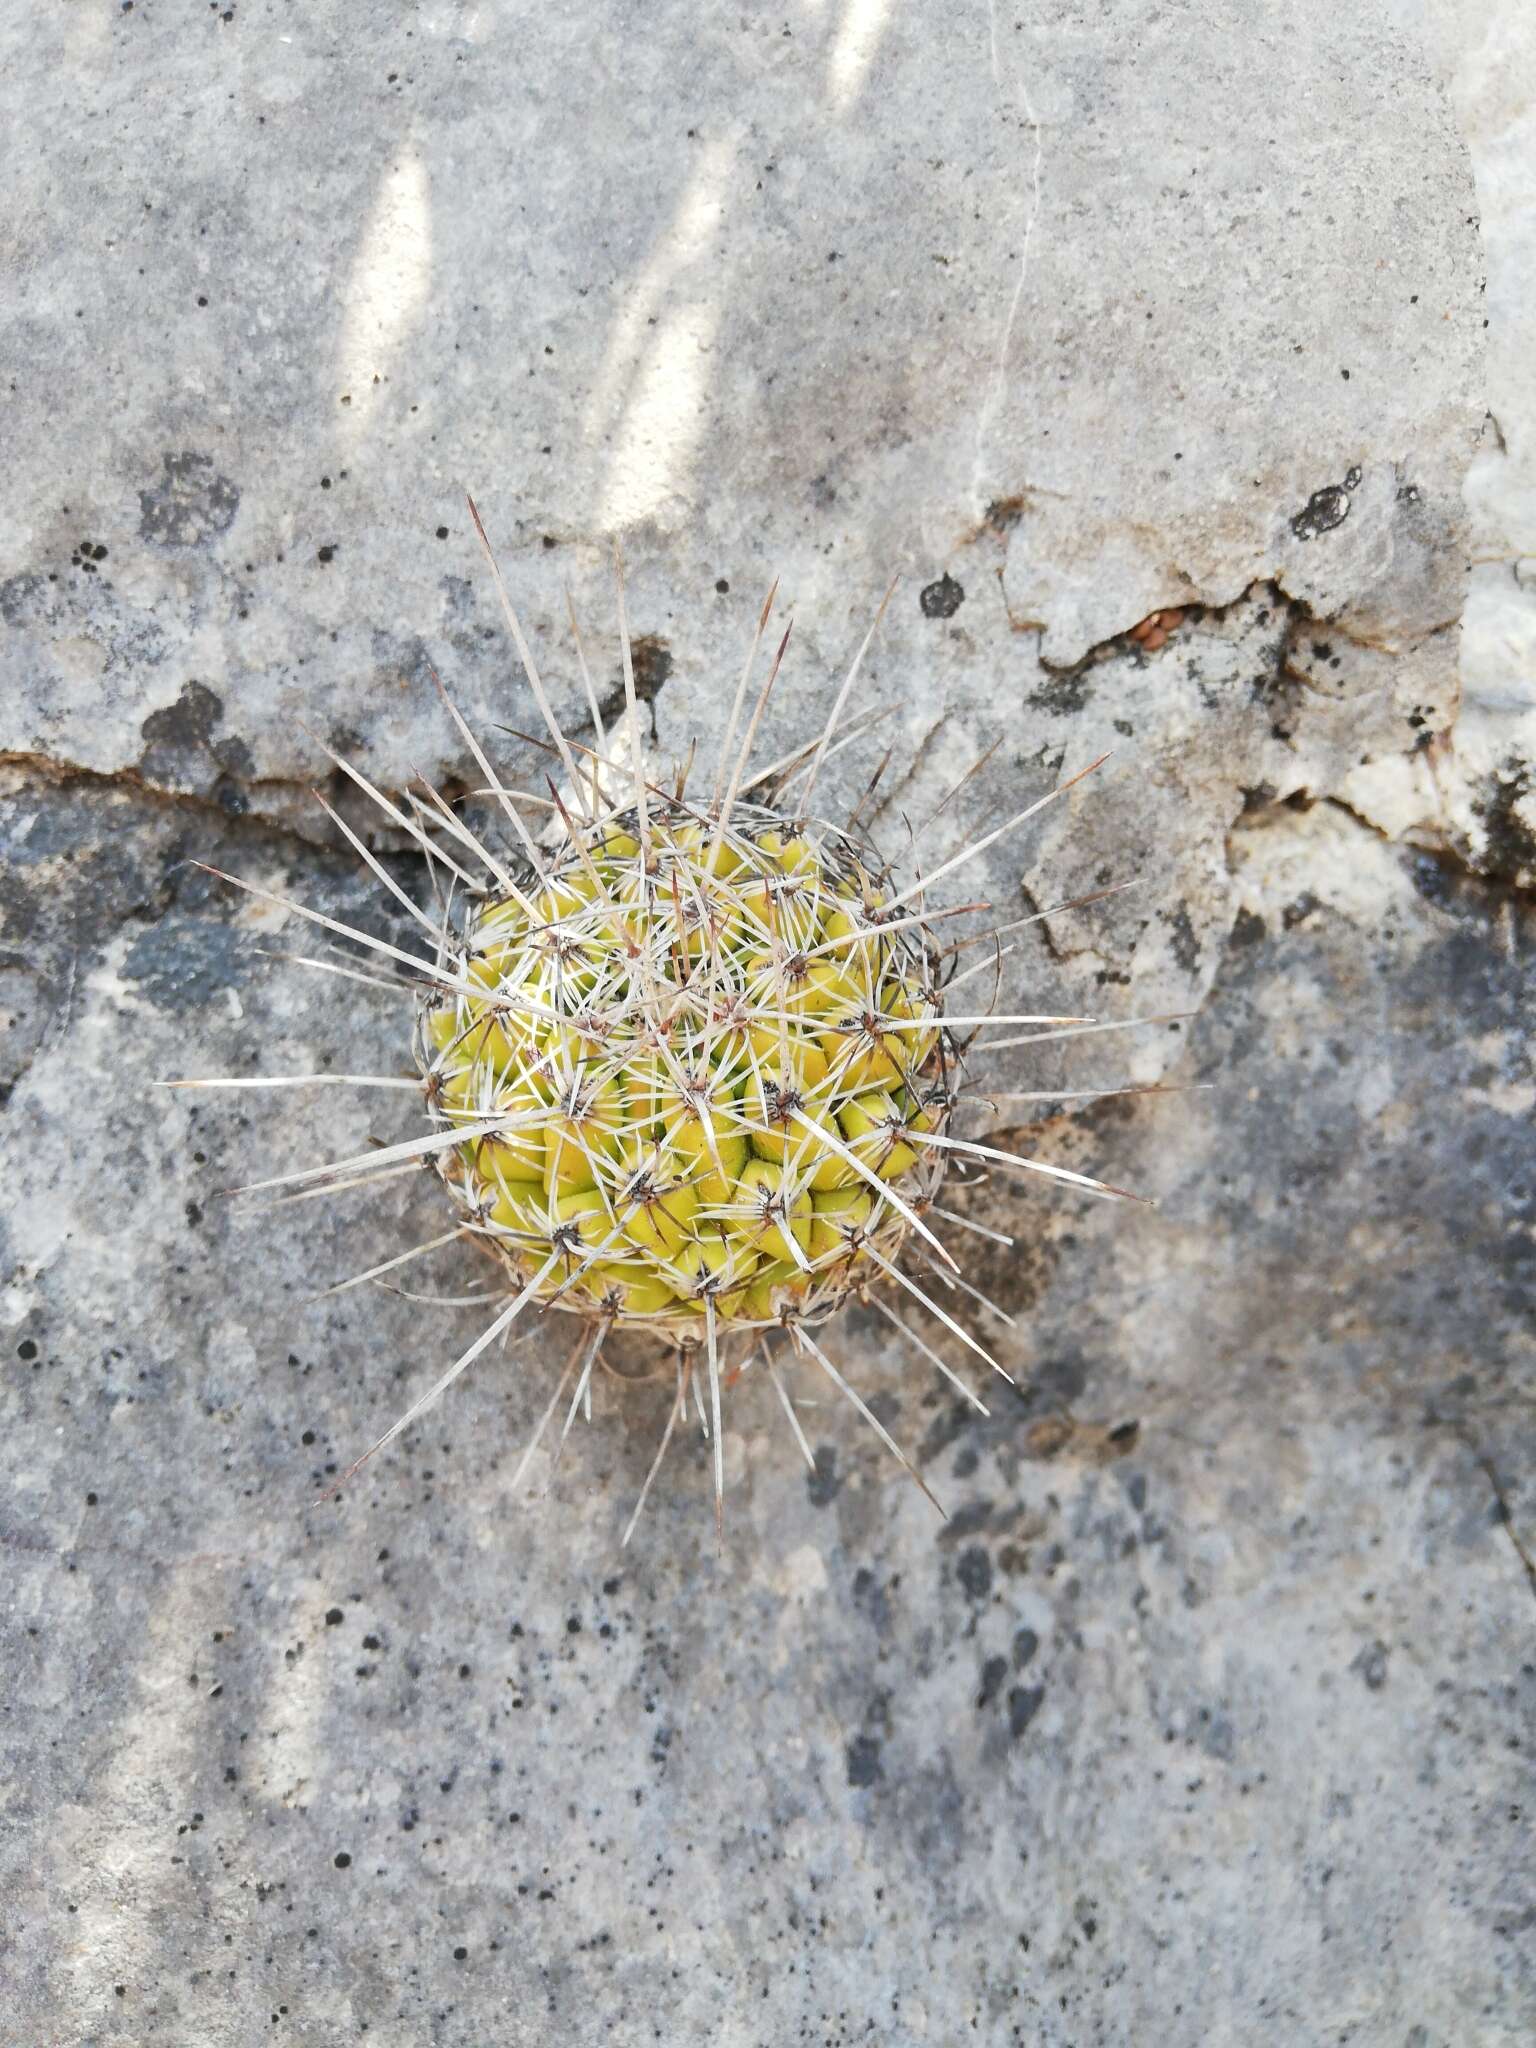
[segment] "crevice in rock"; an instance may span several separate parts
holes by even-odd
[[[1075,663],[1058,665],[1040,658],[1047,680],[1029,699],[1031,706],[1065,716],[1083,708],[1088,696],[1087,673],[1105,662],[1139,655],[1142,665],[1155,660],[1163,646],[1206,623],[1220,621],[1244,606],[1262,604],[1276,615],[1278,638],[1266,689],[1295,707],[1300,694],[1325,701],[1330,697],[1302,658],[1305,642],[1313,640],[1312,654],[1329,652],[1315,643],[1325,639],[1396,661],[1461,627],[1460,617],[1438,621],[1400,650],[1355,630],[1341,617],[1320,615],[1272,578],[1251,583],[1227,604],[1187,603],[1177,607],[1174,623],[1147,633],[1148,619],[1097,643]],[[1387,830],[1333,788],[1300,784],[1284,796],[1334,804],[1377,838],[1453,864],[1461,873],[1523,897],[1536,890],[1536,839],[1517,811],[1530,790],[1530,773],[1525,763],[1512,757],[1472,806],[1482,826],[1482,846],[1470,845],[1449,820],[1420,822],[1399,833]],[[1448,724],[1424,726],[1417,736],[1419,752],[1455,734],[1454,715]],[[1283,708],[1278,703],[1273,736],[1287,743],[1291,737]],[[1170,618],[1167,609],[1149,616],[1152,623]],[[1244,792],[1246,813],[1255,808],[1251,794]],[[1412,759],[1416,749],[1403,747],[1400,758]]]
[[[154,733],[139,762],[102,770],[31,748],[0,749],[0,772],[60,787],[77,784],[131,791],[149,803],[227,818],[252,817],[275,832],[319,848],[332,844],[331,830],[312,801],[311,790],[321,786],[371,848],[409,851],[415,844],[408,835],[389,825],[371,803],[354,810],[355,790],[348,780],[328,764],[318,764],[312,777],[261,777],[246,772],[250,756],[241,743],[209,748],[204,733],[196,741],[217,770],[206,790],[177,788],[150,772],[157,737]],[[636,699],[648,712],[651,743],[658,739],[655,704],[675,665],[669,644],[657,634],[637,634],[630,641]],[[622,722],[627,702],[622,681],[609,684],[598,701],[601,716],[610,730]],[[444,773],[437,785],[439,795],[454,805],[475,786],[478,778],[468,769],[461,773]],[[555,752],[546,737],[501,725],[500,730],[542,751]],[[593,725],[586,717],[565,729],[569,741],[593,744]],[[338,751],[346,752],[356,736],[338,732],[330,736]]]
[[[1509,1501],[1491,1458],[1469,1443],[1472,1454],[1487,1478],[1497,1506],[1499,1521],[1507,1535],[1526,1576],[1533,1599],[1536,1599],[1536,1559],[1522,1538],[1516,1526]]]
[[[1483,865],[1470,860],[1465,849],[1443,835],[1415,836],[1413,831],[1396,836],[1337,793],[1299,789],[1288,796],[1279,804],[1260,808],[1310,808],[1322,804],[1348,818],[1353,825],[1380,842],[1426,858],[1497,895],[1523,899],[1536,897],[1536,886],[1501,867]],[[1256,814],[1250,809],[1243,814],[1250,819]],[[1228,837],[1229,870],[1231,833]],[[1236,830],[1242,819],[1237,820],[1232,829]]]
[[[0,814],[12,857],[0,866],[0,907],[8,940],[0,971],[25,975],[10,990],[21,1013],[31,1019],[21,1040],[9,1033],[13,1083],[68,1015],[74,984],[95,970],[116,940],[144,941],[152,954],[163,939],[173,949],[195,929],[234,928],[233,891],[202,869],[202,862],[237,876],[276,869],[280,891],[301,901],[317,902],[369,930],[389,929],[390,905],[347,848],[310,839],[279,820],[249,812],[231,814],[206,797],[165,792],[128,773],[104,774],[13,756],[0,767]],[[223,939],[209,938],[202,946],[202,972],[228,967]],[[384,851],[379,857],[402,874],[409,870],[406,858]],[[23,1043],[36,1028],[37,1046]]]
[[[649,710],[650,738],[654,743],[658,736],[655,706],[661,691],[673,671],[674,659],[668,643],[656,633],[632,637],[630,647],[636,699]],[[625,692],[621,684],[610,689],[598,705],[606,725],[611,725],[624,715],[626,704]],[[585,724],[569,737],[591,737],[591,726]]]
[[[227,785],[245,794],[257,790],[270,793],[277,802],[291,801],[296,811],[307,796],[310,785],[275,779],[240,781],[226,776],[211,792],[175,791],[147,778],[138,766],[103,771],[31,750],[0,750],[0,792],[8,774],[18,787],[32,782],[58,789],[72,787],[126,792],[146,805],[169,812],[211,818],[227,826],[237,821],[280,838],[295,840],[310,853],[326,847],[326,838],[303,831],[298,824],[283,817],[280,810],[252,809],[248,800],[233,802],[219,792]]]
[[[1414,652],[1438,635],[1461,626],[1460,615],[1436,622],[1403,646],[1392,646],[1350,626],[1346,615],[1322,615],[1286,590],[1280,578],[1258,578],[1249,583],[1237,596],[1225,602],[1175,597],[1152,613],[1094,644],[1072,663],[1053,663],[1041,656],[1041,667],[1052,677],[1067,683],[1099,663],[1137,652],[1140,630],[1159,616],[1178,615],[1174,632],[1210,620],[1221,620],[1248,603],[1263,602],[1286,616],[1288,637],[1299,631],[1324,631],[1362,649],[1396,658]],[[1015,631],[1046,631],[1046,621],[1016,619],[1009,609],[1010,624]],[[1178,581],[1191,582],[1175,570]]]
[[[1536,1601],[1536,1556],[1518,1530],[1509,1497],[1491,1455],[1483,1449],[1463,1420],[1432,1413],[1429,1420],[1448,1429],[1464,1447],[1487,1481],[1492,1494],[1498,1523],[1506,1533],[1533,1597]]]

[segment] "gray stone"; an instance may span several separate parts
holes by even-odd
[[[1536,18],[1530,10],[1475,0],[1393,0],[1393,12],[1423,37],[1467,139],[1486,247],[1488,320],[1487,423],[1465,485],[1471,564],[1460,646],[1462,701],[1453,744],[1438,750],[1432,762],[1379,764],[1364,795],[1369,813],[1391,832],[1411,829],[1447,845],[1484,872],[1505,875],[1527,889],[1536,881],[1536,366],[1530,342],[1530,307],[1536,294],[1536,203],[1528,170],[1536,145]]]
[[[1532,1314],[1529,795],[1517,569],[1466,558],[1524,548],[1520,19],[1436,0],[1250,7],[799,8],[782,17],[610,6],[526,21],[467,6],[181,10],[138,4],[0,27],[0,110],[16,143],[4,353],[11,485],[0,518],[0,1083],[4,1369],[4,2005],[18,2041],[824,2041],[1525,2043],[1536,2025],[1529,1831],[1536,1545]],[[563,715],[585,730],[568,581],[609,721],[622,699],[607,539],[619,537],[657,773],[696,740],[706,776],[764,589],[797,624],[768,715],[768,754],[814,738],[892,574],[900,571],[817,808],[864,807],[894,861],[926,871],[1112,749],[1072,796],[939,881],[939,898],[1032,917],[997,966],[996,1007],[1162,1022],[976,1061],[975,1131],[1156,1198],[1151,1211],[993,1177],[945,1199],[1014,1245],[958,1230],[1001,1363],[980,1418],[866,1310],[828,1342],[945,1503],[944,1523],[833,1398],[803,1409],[817,1468],[800,1465],[769,1388],[746,1377],[728,1412],[726,1541],[714,1547],[706,1445],[679,1441],[630,1550],[618,1544],[665,1416],[667,1384],[600,1384],[592,1426],[511,1485],[562,1358],[558,1329],[492,1354],[334,1500],[322,1492],[478,1330],[480,1269],[451,1245],[369,1289],[321,1290],[448,1227],[429,1177],[262,1211],[227,1189],[410,1132],[409,1098],[342,1090],[217,1098],[153,1090],[166,1075],[400,1070],[407,1023],[385,994],[295,965],[315,935],[208,877],[203,861],[404,943],[407,926],[307,797],[333,743],[393,789],[419,769],[464,793],[482,780],[431,690],[436,669],[512,777],[544,773],[537,726],[459,495],[475,488]],[[1478,210],[1454,105],[1489,221],[1498,445],[1484,436]],[[1125,1079],[1191,1091],[1063,1106],[1013,1095]],[[386,831],[375,845],[411,889],[424,867]]]
[[[572,580],[608,686],[617,682],[602,535],[625,535],[634,620],[702,690],[720,693],[771,578],[801,619],[793,677],[818,699],[893,572],[906,575],[882,645],[896,676],[921,675],[943,630],[917,596],[947,573],[964,595],[947,664],[1006,697],[1170,602],[1231,602],[1267,579],[1361,636],[1407,650],[1459,611],[1461,481],[1479,420],[1476,215],[1461,146],[1419,55],[1374,13],[1306,0],[1269,27],[1229,0],[1168,11],[1126,0],[1093,26],[1063,0],[1021,18],[857,7],[783,23],[682,9],[534,36],[454,8],[397,35],[390,8],[307,13],[258,49],[245,19],[187,24],[150,6],[69,28],[17,23],[6,78],[31,169],[14,227],[26,285],[1,342],[15,386],[11,489],[0,551],[15,680],[0,736],[11,747],[205,793],[236,746],[253,803],[282,809],[323,764],[303,725],[348,736],[370,765],[448,775],[467,765],[425,682],[430,659],[482,723],[535,724],[464,516],[462,486],[476,489],[564,706],[580,706],[562,587]],[[216,737],[168,765],[145,723],[180,719],[194,691],[213,694]],[[51,197],[72,174],[81,107],[112,148],[73,186],[76,232],[61,235]],[[1347,517],[1303,537],[1304,508],[1358,468]],[[218,51],[240,51],[239,92],[222,87]],[[688,86],[657,89],[683,48]]]
[[[41,2038],[245,2041],[286,2004],[294,2031],[440,2037],[770,2039],[842,2011],[852,2027],[1130,2041],[1176,2016],[1192,2038],[1241,2038],[1263,2015],[1303,2039],[1371,1987],[1360,2039],[1461,2038],[1517,2042],[1534,2010],[1522,1826],[1530,1719],[1530,1328],[1528,914],[1327,807],[1265,809],[1231,835],[1236,920],[1180,1072],[1215,1091],[1058,1117],[1016,1136],[1058,1163],[1102,1169],[1160,1198],[1160,1213],[1118,1212],[996,1186],[957,1198],[1020,1241],[1007,1255],[978,1239],[971,1274],[1018,1322],[991,1332],[1020,1389],[991,1384],[985,1422],[855,1316],[837,1353],[921,1462],[953,1519],[947,1529],[835,1407],[807,1409],[819,1470],[810,1484],[761,1385],[732,1412],[726,1550],[713,1552],[703,1447],[675,1456],[630,1552],[617,1544],[662,1419],[664,1392],[605,1386],[547,1493],[514,1499],[509,1482],[557,1361],[551,1334],[483,1367],[335,1504],[314,1497],[475,1329],[474,1314],[370,1292],[307,1306],[321,1287],[443,1227],[434,1186],[413,1176],[372,1196],[247,1216],[222,1189],[410,1126],[336,1092],[246,1106],[148,1094],[166,1071],[297,1070],[336,1056],[386,1072],[403,1051],[386,999],[227,947],[241,923],[182,856],[283,877],[346,916],[365,897],[336,859],[207,812],[191,830],[126,791],[60,791],[13,913],[56,985],[49,1038],[11,1092],[7,1516],[13,1995]],[[417,1268],[416,1290],[459,1294],[477,1275],[467,1258],[441,1254]],[[23,801],[5,823],[25,856],[35,832]]]

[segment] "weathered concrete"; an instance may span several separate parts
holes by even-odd
[[[1536,2023],[1528,1831],[1536,1578],[1530,1174],[1532,924],[1516,566],[1483,564],[1459,646],[1468,556],[1517,553],[1532,419],[1520,353],[1522,30],[1511,9],[1299,1],[1271,31],[1235,0],[982,10],[806,4],[778,17],[619,7],[515,19],[479,6],[176,10],[141,1],[0,28],[0,111],[20,153],[4,243],[20,287],[2,323],[12,483],[0,512],[4,1300],[4,2010],[25,2042],[854,2042],[1524,2044]],[[984,1422],[856,1316],[837,1349],[947,1506],[941,1525],[850,1416],[808,1406],[814,1477],[750,1379],[731,1415],[727,1546],[714,1554],[702,1446],[675,1454],[630,1552],[616,1546],[661,1423],[664,1394],[606,1384],[546,1492],[514,1500],[510,1479],[558,1364],[556,1332],[482,1365],[336,1504],[313,1497],[476,1331],[475,1310],[323,1287],[445,1227],[427,1179],[252,1216],[222,1189],[409,1129],[388,1097],[197,1101],[150,1092],[165,1073],[397,1068],[406,1048],[388,998],[259,954],[305,936],[207,880],[193,857],[396,930],[305,794],[334,738],[383,781],[478,779],[430,692],[431,663],[481,728],[535,728],[457,492],[475,487],[562,707],[580,704],[562,587],[571,581],[605,694],[618,684],[606,537],[621,537],[660,758],[711,745],[764,587],[798,623],[771,717],[776,748],[812,733],[888,579],[903,571],[860,692],[880,721],[828,767],[827,807],[852,801],[893,745],[872,809],[884,844],[925,864],[1113,747],[1072,804],[954,878],[1015,917],[1140,871],[1141,891],[1044,920],[1001,965],[1004,1004],[1193,1017],[985,1069],[998,1090],[1156,1077],[1210,1088],[1040,1119],[1041,1154],[1156,1195],[1155,1214],[993,1186],[956,1197],[1018,1247],[971,1239],[974,1277],[1014,1315]],[[458,1295],[480,1276],[451,1250],[399,1275],[416,1292]],[[1497,241],[1485,302],[1472,169]],[[927,814],[1000,736],[952,812]]]

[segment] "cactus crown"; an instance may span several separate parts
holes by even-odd
[[[942,1028],[937,955],[920,928],[889,909],[882,866],[869,844],[756,805],[696,807],[674,798],[577,822],[560,856],[539,876],[527,865],[472,909],[448,963],[450,983],[423,998],[416,1049],[435,1123],[472,1133],[435,1159],[469,1229],[543,1302],[615,1324],[644,1324],[689,1346],[744,1328],[823,1319],[894,1261],[915,1216],[943,1178],[943,1150],[925,1141],[947,1125],[954,1058]]]

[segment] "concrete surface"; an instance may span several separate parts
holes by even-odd
[[[1438,0],[1254,10],[1234,0],[960,9],[804,0],[779,13],[135,3],[0,25],[0,99],[14,166],[4,237],[8,487],[0,512],[4,1417],[3,2003],[18,2042],[854,2042],[1517,2044],[1532,2033],[1533,1473],[1530,654],[1532,33],[1519,8]],[[477,780],[429,686],[435,667],[480,728],[534,728],[458,493],[479,497],[560,704],[579,714],[563,588],[571,584],[605,694],[618,685],[607,541],[620,538],[660,760],[711,746],[764,588],[797,619],[770,745],[812,733],[889,577],[901,572],[863,691],[879,721],[830,767],[828,803],[853,801],[890,743],[877,830],[925,864],[1113,746],[1074,802],[953,879],[1016,916],[1140,872],[1139,892],[1043,920],[1001,965],[1003,1003],[1192,1018],[986,1068],[996,1090],[1158,1077],[1209,1089],[1046,1116],[978,1098],[971,1119],[1158,1198],[1156,1213],[995,1186],[956,1197],[1018,1247],[969,1236],[975,1278],[1015,1316],[985,1422],[855,1316],[837,1349],[947,1506],[940,1524],[850,1415],[810,1406],[814,1476],[750,1380],[729,1418],[727,1546],[714,1553],[701,1444],[674,1455],[629,1552],[617,1543],[661,1425],[663,1393],[606,1384],[551,1481],[514,1500],[510,1480],[560,1359],[554,1332],[479,1368],[336,1503],[313,1497],[475,1333],[477,1310],[323,1287],[445,1227],[426,1177],[255,1216],[221,1198],[230,1185],[410,1130],[385,1098],[190,1099],[149,1090],[166,1073],[398,1069],[405,1027],[385,996],[267,957],[306,936],[187,865],[201,858],[385,932],[397,928],[308,797],[332,739],[381,779]],[[450,1250],[401,1275],[416,1292],[462,1294],[477,1270]],[[1162,645],[1128,636],[1163,607],[1183,615]],[[508,772],[538,772],[537,750],[502,734]],[[1000,736],[951,812],[922,821]]]

